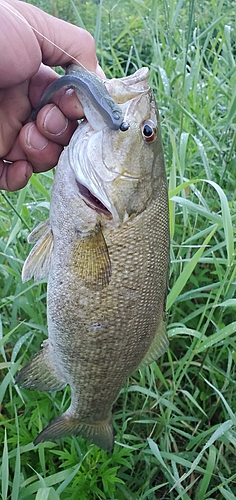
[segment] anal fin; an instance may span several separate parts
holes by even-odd
[[[168,348],[169,344],[168,337],[167,337],[165,321],[161,319],[161,321],[156,334],[145,356],[140,365],[140,369],[141,368],[150,364],[154,361],[156,361],[161,355],[165,353]]]
[[[62,437],[70,436],[72,435],[77,436],[79,435],[85,439],[91,441],[105,451],[112,451],[114,444],[114,434],[111,419],[111,414],[106,421],[90,424],[81,421],[70,414],[70,408],[66,412],[51,422],[37,437],[34,442],[35,445],[45,441],[53,441]]]
[[[56,368],[53,363],[50,357],[48,341],[43,342],[43,349],[34,355],[28,362],[20,371],[16,379],[16,383],[21,385],[23,388],[27,388],[35,390],[39,390],[48,392],[52,391],[56,391],[62,389],[66,386],[67,382],[62,376]]]

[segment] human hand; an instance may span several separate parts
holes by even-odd
[[[54,104],[49,104],[42,108],[37,117],[36,123],[32,122],[26,123],[30,116],[33,108],[37,107],[44,90],[59,76],[49,67],[59,65],[63,66],[78,61],[89,70],[97,73],[100,77],[106,78],[97,61],[94,40],[88,32],[82,29],[47,14],[36,7],[20,1],[12,0],[2,0],[0,6],[0,45],[1,49],[0,68],[0,189],[11,191],[19,189],[25,186],[33,172],[45,171],[56,165],[64,145],[68,144],[72,134],[77,126],[77,120],[83,117],[83,109],[73,91],[61,89],[53,100]]]

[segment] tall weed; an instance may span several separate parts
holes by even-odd
[[[169,184],[170,221],[172,244],[169,294],[167,301],[170,350],[156,363],[135,373],[121,392],[115,406],[114,422],[117,442],[112,457],[86,443],[80,438],[68,438],[59,443],[47,443],[34,447],[31,440],[45,424],[68,406],[70,397],[68,388],[62,393],[48,394],[20,389],[13,383],[17,370],[39,347],[46,334],[46,285],[21,284],[22,263],[30,250],[26,240],[29,229],[48,216],[52,172],[33,177],[27,187],[18,193],[1,193],[0,258],[1,310],[0,351],[1,402],[0,427],[2,448],[1,471],[1,493],[3,499],[21,500],[108,499],[128,500],[181,499],[234,499],[236,494],[235,456],[236,450],[235,415],[236,410],[235,373],[236,356],[235,352],[236,310],[235,288],[236,132],[236,63],[235,5],[232,1],[134,0],[84,0],[37,0],[37,6],[88,29],[95,36],[99,59],[108,77],[121,77],[144,65],[150,67],[150,83],[155,92],[160,111],[164,147]]]

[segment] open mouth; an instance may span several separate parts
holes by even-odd
[[[90,192],[87,188],[77,181],[76,181],[79,191],[81,197],[86,204],[91,208],[95,210],[99,213],[105,215],[110,218],[112,218],[112,215],[110,211],[105,207],[101,201]]]

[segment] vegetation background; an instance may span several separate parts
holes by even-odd
[[[79,438],[67,438],[58,443],[47,443],[34,447],[32,440],[44,426],[68,406],[70,397],[69,389],[51,394],[23,390],[13,384],[16,372],[39,347],[46,335],[46,284],[21,283],[22,264],[30,249],[26,239],[29,231],[48,215],[53,172],[33,176],[28,186],[18,193],[0,193],[0,291],[1,295],[0,366],[0,396],[1,500],[78,500],[108,499],[112,500],[197,499],[232,500],[236,498],[236,357],[235,342],[236,320],[235,275],[236,157],[236,6],[231,0],[86,0],[36,0],[35,4],[48,12],[88,29],[96,39],[99,60],[108,77],[121,77],[144,65],[150,67],[150,80],[160,109],[165,156],[169,182],[171,235],[172,239],[170,285],[167,305],[170,349],[156,364],[135,373],[121,392],[114,409],[114,422],[117,438],[114,454],[109,455]]]

